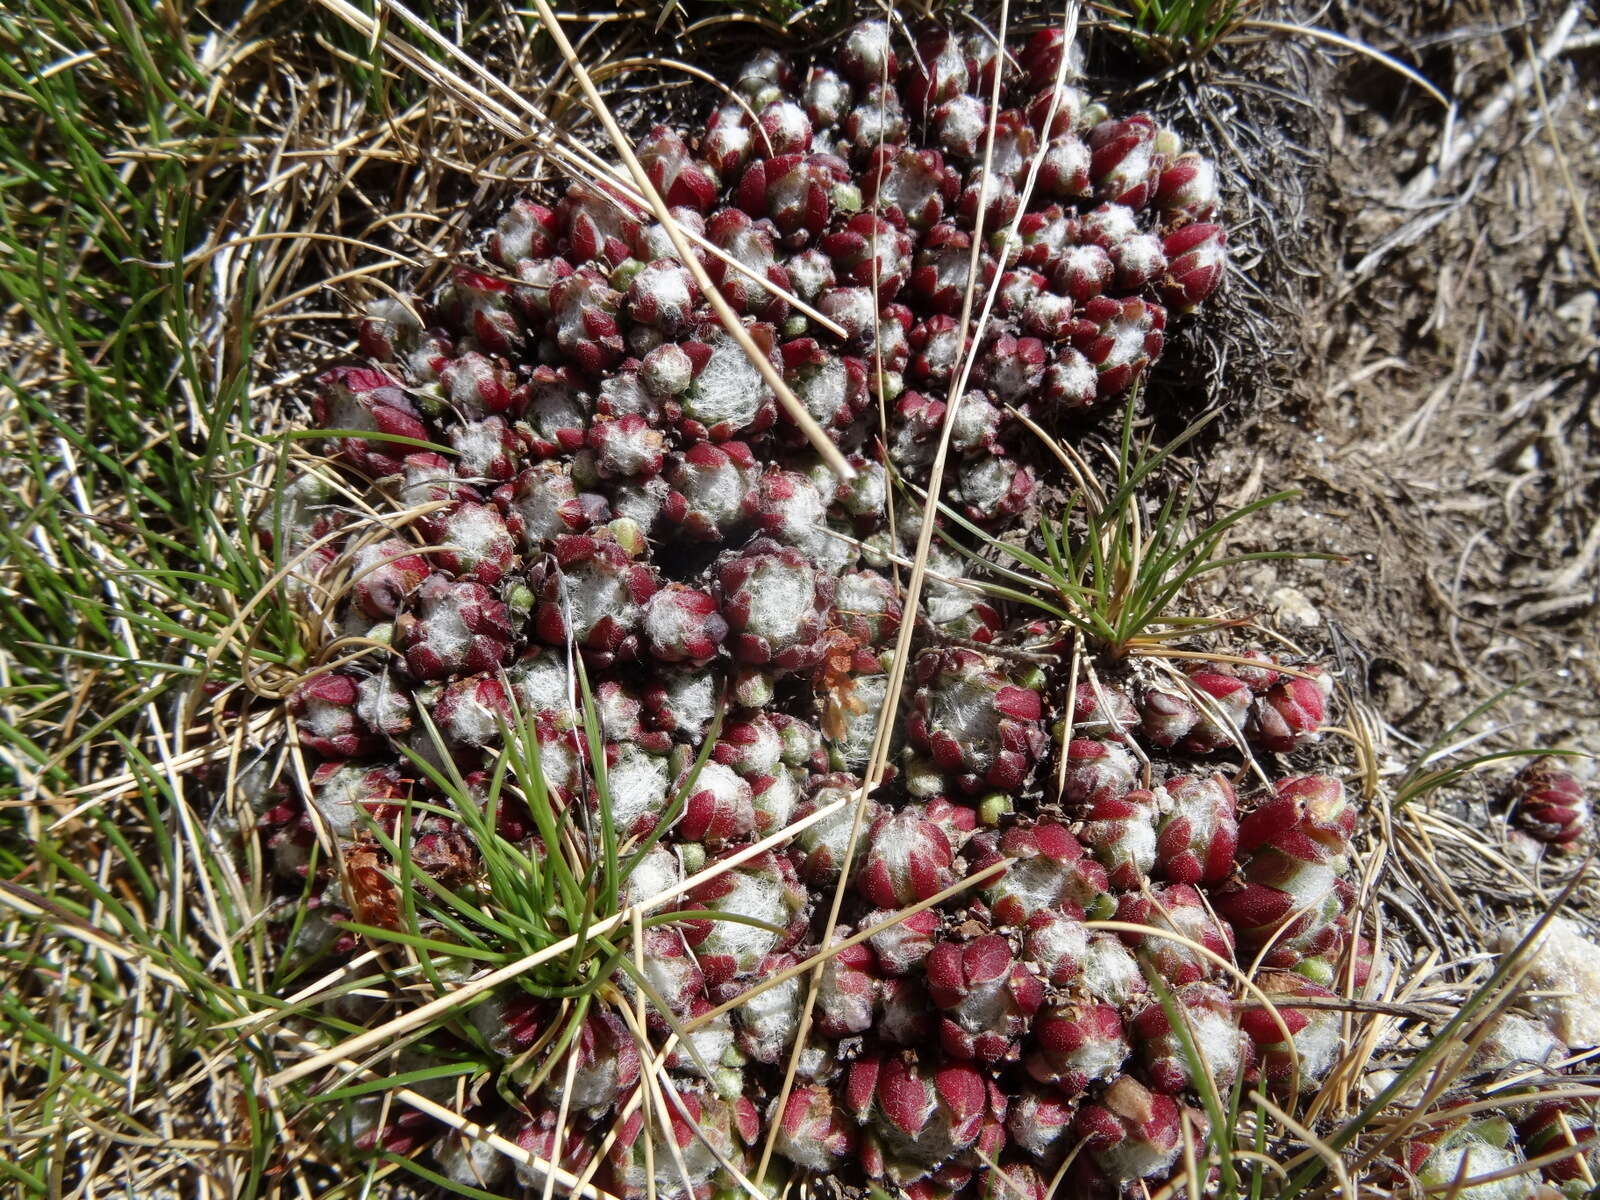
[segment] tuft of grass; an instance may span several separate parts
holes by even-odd
[[[289,1087],[282,1093],[294,1124],[351,1123],[352,1103],[372,1108],[401,1089],[470,1080],[475,1087],[488,1080],[513,1111],[576,1060],[570,1053],[590,1014],[603,1009],[624,1012],[630,1000],[619,976],[626,976],[641,1007],[648,1003],[676,1031],[677,1021],[636,962],[642,950],[632,939],[647,928],[696,916],[745,921],[740,915],[683,909],[642,917],[630,925],[616,920],[630,901],[628,883],[635,869],[679,816],[716,741],[721,712],[654,829],[643,837],[624,839],[613,825],[605,752],[606,734],[580,658],[574,658],[578,694],[574,720],[587,752],[585,765],[592,801],[569,802],[549,791],[540,761],[540,728],[519,713],[502,725],[503,747],[483,791],[476,795],[456,769],[443,739],[423,709],[419,714],[435,752],[429,757],[403,746],[412,766],[440,797],[438,802],[409,799],[389,823],[363,813],[366,837],[385,853],[390,865],[377,869],[387,893],[371,908],[372,916],[341,925],[374,947],[396,953],[377,980],[344,980],[334,987],[313,987],[290,1003],[268,999],[250,1028],[281,1027],[289,1044],[312,1049],[341,1045],[363,1030],[331,1015],[327,1002],[361,986],[411,984],[399,1013],[427,998],[433,1013],[383,1042],[362,1064],[345,1063],[333,1085]],[[482,860],[471,886],[454,890],[416,867],[409,852],[418,821],[437,817],[466,829]],[[507,988],[549,1006],[554,1015],[528,1050],[507,1064],[468,1014]],[[362,1159],[368,1172],[400,1169],[459,1195],[487,1194],[454,1183],[380,1144]],[[523,804],[538,832],[535,854],[497,832],[503,804]],[[501,988],[475,986],[485,972],[513,975]],[[351,1067],[387,1064],[373,1077],[353,1078]],[[691,1042],[679,1039],[705,1075],[711,1074]],[[390,1057],[414,1046],[421,1054],[408,1061]],[[640,1054],[647,1062],[652,1048],[641,1043]]]
[[[1095,23],[1127,39],[1133,51],[1148,63],[1174,68],[1193,68],[1229,44],[1265,35],[1285,37],[1307,43],[1316,43],[1364,56],[1412,82],[1448,110],[1452,101],[1414,67],[1366,43],[1320,26],[1252,16],[1249,11],[1259,6],[1259,0],[1120,0],[1116,3],[1094,0],[1091,6],[1102,15]]]
[[[1140,57],[1171,63],[1203,58],[1222,40],[1237,29],[1247,5],[1256,0],[1127,0],[1126,5],[1100,4],[1095,5],[1129,41]]]
[[[248,2],[222,18],[201,5],[134,0],[24,0],[0,13],[0,503],[0,763],[0,1037],[8,1118],[0,1132],[0,1176],[16,1196],[55,1195],[91,1187],[144,1195],[176,1178],[243,1197],[263,1192],[288,1142],[281,1119],[258,1089],[277,1064],[269,1038],[224,1031],[265,1003],[279,978],[259,855],[247,811],[282,765],[272,754],[278,698],[315,653],[278,565],[245,535],[278,476],[279,448],[251,434],[284,422],[256,367],[270,350],[279,377],[292,383],[306,351],[328,354],[292,296],[334,273],[323,243],[299,236],[324,189],[351,186],[359,151],[308,164],[292,154],[340,105],[383,109],[409,101],[337,44],[337,24]],[[309,109],[296,96],[313,75],[323,89]]]
[[[191,11],[142,3],[100,5],[74,0],[27,0],[0,18],[0,326],[5,466],[0,471],[0,626],[0,752],[11,770],[0,788],[0,866],[6,877],[0,1015],[8,1112],[0,1149],[12,1195],[43,1196],[93,1186],[134,1191],[172,1129],[169,1086],[203,1099],[209,1085],[188,1075],[205,1059],[224,1064],[231,1081],[210,1098],[233,1109],[231,1172],[244,1195],[260,1187],[274,1143],[271,1114],[253,1096],[265,1057],[259,1041],[216,1038],[210,1025],[237,1016],[261,974],[252,888],[215,855],[181,768],[194,743],[173,705],[211,679],[236,686],[248,659],[269,672],[295,657],[295,628],[282,610],[263,608],[247,640],[229,633],[235,614],[266,582],[262,563],[236,538],[260,452],[233,432],[257,419],[249,381],[260,280],[244,258],[189,257],[219,223],[238,174],[228,160],[253,122],[225,92],[208,92],[223,70],[204,46],[207,24]],[[230,296],[227,345],[216,341],[215,294]],[[92,1127],[104,1133],[73,1150],[65,1132]],[[122,783],[84,799],[81,787],[115,775]]]
[[[408,800],[393,836],[370,814],[364,814],[366,830],[395,866],[382,872],[400,902],[395,922],[382,925],[349,922],[344,927],[376,943],[393,943],[407,949],[436,996],[451,990],[439,968],[469,962],[482,969],[501,967],[570,940],[572,948],[517,976],[515,986],[533,998],[570,1002],[531,1087],[536,1087],[563,1058],[592,1005],[616,1002],[614,978],[621,971],[646,990],[650,985],[634,972],[626,926],[616,935],[596,931],[624,909],[631,874],[681,814],[716,741],[723,714],[717,713],[699,752],[654,828],[643,838],[622,842],[613,823],[605,754],[606,736],[583,666],[577,658],[581,722],[593,803],[566,803],[548,789],[540,761],[538,728],[520,715],[503,729],[505,743],[482,799],[473,795],[424,709],[419,711],[443,769],[408,747],[402,747],[413,766],[433,784],[444,804]],[[452,890],[415,866],[409,852],[414,821],[423,816],[439,817],[465,826],[482,858],[482,879],[469,891]],[[542,853],[532,855],[497,832],[500,809],[511,798],[526,805],[538,832]],[[644,918],[645,928],[685,919],[679,911]],[[465,1009],[450,1011],[424,1030],[455,1022]],[[472,1041],[482,1042],[475,1029],[461,1025]],[[745,920],[737,915],[719,914],[719,919]],[[671,1011],[657,1006],[669,1022]]]
[[[1135,436],[1135,397],[1129,396],[1117,446],[1109,451],[1111,480],[1102,487],[1090,463],[1027,418],[1018,414],[1064,467],[1073,489],[1058,515],[1039,517],[1037,550],[997,538],[943,503],[942,513],[974,539],[976,550],[941,532],[947,543],[976,563],[991,579],[981,585],[990,595],[1035,608],[1084,638],[1095,651],[1119,659],[1136,652],[1158,653],[1165,643],[1234,625],[1234,619],[1185,611],[1186,594],[1203,577],[1247,563],[1297,558],[1341,560],[1341,555],[1288,549],[1226,554],[1222,547],[1236,526],[1268,507],[1300,495],[1292,490],[1276,492],[1210,519],[1196,520],[1203,499],[1193,478],[1171,487],[1159,505],[1152,498],[1157,482],[1175,454],[1198,435],[1215,415],[1200,419],[1160,449]]]

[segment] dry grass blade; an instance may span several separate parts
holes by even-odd
[[[1324,28],[1259,18],[1250,18],[1240,22],[1241,29],[1258,29],[1304,37],[1326,42],[1371,58],[1415,83],[1446,109],[1453,107],[1449,98],[1414,68],[1394,57],[1357,40]]]
[[[1250,1094],[1251,1100],[1271,1115],[1331,1168],[1337,1181],[1339,1190],[1347,1200],[1356,1200],[1356,1193],[1351,1176],[1341,1156],[1334,1150],[1321,1141],[1309,1128],[1284,1112],[1281,1108],[1259,1092],[1253,1090]]]
[[[1574,220],[1578,227],[1596,281],[1600,283],[1600,250],[1588,221],[1584,196],[1575,183],[1569,158],[1557,134],[1543,77],[1544,64],[1554,53],[1536,53],[1525,29],[1523,36],[1523,47],[1531,72],[1531,79],[1544,123],[1544,131],[1556,160],[1572,207]],[[1518,0],[1518,9],[1525,23],[1528,18],[1526,4]],[[1557,53],[1563,43],[1553,35],[1549,46]]]
[[[568,1122],[570,1111],[570,1102],[580,1056],[576,1053],[569,1052],[566,1056],[566,1072],[560,1098],[552,1142],[553,1146],[558,1148],[565,1145],[568,1132]],[[547,1172],[542,1193],[542,1200],[552,1200],[556,1179],[554,1172]]]
[[[1058,763],[1055,783],[1057,796],[1064,795],[1076,714],[1075,704],[1063,704],[1064,715],[1061,723],[1062,731],[1058,751]],[[1080,673],[1084,664],[1083,646],[1075,639],[1070,663],[1066,689],[1062,695],[1068,698],[1076,696]]]
[[[114,941],[76,916],[61,909],[46,898],[10,881],[0,881],[0,903],[25,916],[42,923],[48,922],[59,934],[77,939],[116,960],[135,965],[141,970],[176,987],[187,987],[187,982],[180,976],[144,959],[138,954]]]
[[[1375,1127],[1389,1127],[1401,1122],[1413,1130],[1459,1122],[1462,1117],[1484,1112],[1498,1112],[1546,1103],[1600,1098],[1600,1087],[1575,1085],[1558,1089],[1524,1092],[1519,1089],[1513,1095],[1453,1105],[1421,1119],[1413,1119],[1409,1114],[1373,1123]]]
[[[647,1200],[655,1200],[657,1193],[655,1174],[655,1140],[653,1125],[656,1111],[650,1103],[648,1095],[643,1098],[642,1130],[647,1188]],[[641,988],[637,993],[630,1026],[635,1035],[642,1062],[649,1062],[653,1054],[646,1032],[645,997]],[[644,933],[642,913],[636,911],[631,921],[635,971],[642,976],[645,968],[644,952]],[[670,1121],[663,1120],[663,1129],[671,1137]]]
[[[217,1030],[237,1030],[241,1038],[260,1031],[281,1018],[284,1011],[294,1009],[326,994],[341,981],[380,958],[377,951],[369,949],[337,967],[283,999],[279,1005],[269,1009],[248,1013],[232,1021],[218,1023]]]

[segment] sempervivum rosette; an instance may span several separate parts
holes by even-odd
[[[1169,1096],[1152,1092],[1130,1076],[1122,1076],[1106,1090],[1098,1102],[1080,1108],[1075,1125],[1094,1166],[1108,1182],[1156,1177],[1169,1170],[1179,1155],[1182,1138],[1180,1130],[1182,1115],[1179,1105]]]
[[[1013,682],[998,660],[965,648],[925,651],[916,664],[917,689],[907,726],[911,744],[927,752],[941,769],[953,774],[964,791],[977,792],[988,788],[1017,789],[1023,784],[1044,746],[1041,699],[1037,691]]]
[[[971,528],[1024,540],[1055,483],[1022,419],[1064,424],[1134,388],[1227,272],[1214,168],[1148,114],[1108,114],[1066,78],[1060,34],[1045,32],[1007,53],[979,32],[931,30],[911,42],[874,20],[848,31],[829,62],[758,53],[700,127],[657,124],[638,143],[639,162],[764,360],[856,473],[836,476],[721,319],[655,212],[608,182],[516,199],[434,295],[375,301],[358,325],[362,361],[322,372],[313,409],[345,494],[318,479],[292,485],[270,527],[273,552],[301,559],[295,595],[367,656],[324,659],[288,701],[310,794],[284,788],[261,816],[279,879],[315,901],[329,954],[348,954],[359,940],[337,922],[381,911],[342,886],[358,874],[398,921],[396,851],[451,897],[489,900],[496,861],[456,803],[491,803],[497,836],[541,866],[558,843],[596,863],[608,828],[621,862],[638,861],[617,902],[649,902],[641,968],[613,975],[575,1029],[567,1127],[557,1130],[566,1063],[538,1066],[570,1004],[495,993],[471,1025],[510,1077],[480,1092],[486,1123],[619,1196],[703,1200],[737,1190],[767,1138],[792,1169],[919,1200],[1042,1195],[1080,1141],[1075,1180],[1112,1189],[1171,1178],[1198,1084],[1147,972],[1161,977],[1226,1087],[1238,1076],[1281,1089],[1297,1052],[1307,1079],[1327,1067],[1326,1023],[1309,1001],[1352,953],[1346,873],[1355,812],[1321,776],[1283,782],[1263,798],[1236,766],[1303,754],[1329,723],[1330,681],[1314,667],[1235,657],[1160,674],[1137,662],[1096,662],[1070,694],[1064,640],[987,596]],[[905,604],[905,567],[924,521],[915,497],[945,445],[944,502],[920,605]],[[1266,955],[1291,1019],[1286,1038],[1225,986],[1236,952]],[[644,1126],[645,1056],[618,1004],[640,1005],[677,1099]],[[1561,841],[1575,822],[1571,791],[1552,774],[1528,790],[1523,819]],[[453,1182],[495,1173],[454,1140],[438,1139],[432,1161]],[[966,295],[994,286],[990,324],[962,326]],[[392,1135],[417,1154],[434,1131],[417,1121]],[[507,1087],[537,1076],[545,1083],[511,1112]],[[536,756],[545,804],[526,786]]]
[[[831,582],[800,551],[760,537],[720,562],[715,572],[716,593],[729,629],[729,645],[738,661],[791,671],[813,665],[820,653],[819,638],[824,629],[832,593]]]
[[[866,1127],[861,1162],[869,1176],[904,1184],[914,1183],[943,1170],[964,1182],[971,1170],[959,1164],[959,1156],[977,1142],[991,1100],[982,1075],[969,1064],[924,1065],[910,1055],[879,1055],[856,1062],[849,1068],[846,1097],[850,1112]]]
[[[1315,776],[1281,780],[1273,795],[1240,824],[1240,848],[1249,852],[1243,864],[1243,881],[1217,898],[1217,908],[1232,924],[1246,948],[1265,950],[1264,962],[1270,966],[1295,967],[1304,960],[1336,951],[1345,941],[1353,889],[1345,877],[1356,813],[1339,780]]]
[[[1043,999],[1043,985],[1013,954],[1009,942],[997,934],[986,934],[964,945],[948,941],[934,948],[925,961],[930,997],[943,1014],[940,1029],[941,1045],[950,1057],[995,1062],[1011,1054],[1018,1038],[1026,1032]]]
[[[1534,760],[1517,775],[1511,786],[1512,815],[1518,829],[1536,840],[1564,850],[1578,848],[1591,829],[1591,808],[1584,785],[1573,772],[1565,767],[1561,758],[1547,757]]]

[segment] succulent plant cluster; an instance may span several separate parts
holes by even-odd
[[[667,828],[630,881],[628,900],[645,900],[843,798],[853,802],[699,884],[671,906],[682,918],[644,931],[652,1036],[694,1026],[666,1063],[682,1102],[669,1114],[677,1151],[650,1142],[638,1101],[645,1064],[623,1019],[599,1005],[572,1042],[573,1064],[525,1091],[520,1109],[480,1113],[525,1149],[579,1174],[602,1152],[596,1180],[615,1195],[710,1198],[753,1164],[767,1136],[789,1169],[871,1181],[910,1197],[1038,1197],[1068,1155],[1079,1187],[1109,1192],[1173,1174],[1188,1123],[1203,1136],[1191,1042],[1219,1087],[1245,1075],[1271,1091],[1313,1087],[1338,1054],[1337,1014],[1292,1003],[1374,970],[1372,951],[1351,929],[1349,863],[1357,810],[1335,777],[1259,774],[1320,737],[1332,689],[1318,669],[1258,653],[1161,673],[1120,663],[1072,686],[965,579],[961,556],[936,549],[881,785],[855,809],[885,709],[903,611],[894,566],[915,541],[915,513],[890,521],[893,475],[920,481],[936,450],[963,357],[975,364],[952,427],[950,496],[974,522],[1003,531],[1029,510],[1035,475],[1010,408],[1050,422],[1128,390],[1161,351],[1164,327],[1218,285],[1225,263],[1212,167],[1145,115],[1116,119],[1059,79],[1064,44],[1047,30],[1009,59],[985,39],[937,32],[899,54],[885,24],[866,21],[808,72],[776,54],[757,55],[700,134],[653,129],[639,156],[679,222],[705,243],[704,268],[806,409],[848,455],[856,478],[842,481],[813,455],[741,349],[719,326],[661,227],[623,197],[575,183],[554,207],[519,199],[436,295],[376,302],[359,325],[363,361],[321,375],[313,410],[347,490],[388,518],[377,527],[311,475],[287,489],[262,525],[339,633],[374,653],[303,682],[289,703],[298,745],[314,759],[305,794],[284,795],[263,817],[280,874],[305,880],[320,832],[343,846],[344,878],[321,866],[294,924],[301,949],[353,946],[340,921],[395,923],[400,909],[373,823],[395,832],[408,801],[434,804],[408,824],[412,864],[452,891],[480,886],[479,851],[413,761],[446,765],[483,792],[510,728],[536,741],[542,785],[560,808],[593,814],[603,795],[619,837],[633,843]],[[517,1079],[555,1017],[552,1006],[511,988],[471,1010],[472,1023]],[[804,1045],[795,1050],[808,977],[772,978],[822,952],[831,893],[846,895]],[[504,1177],[507,1160],[436,1138],[437,1169],[475,1186]],[[977,346],[962,346],[958,315],[971,265],[981,287],[999,276],[995,317]],[[547,851],[527,809],[503,802],[497,832],[535,857]],[[413,1148],[440,1132],[411,1117],[360,1136]],[[1251,965],[1277,1016],[1241,995],[1228,964]],[[582,663],[602,737],[599,759],[585,735],[577,663]],[[840,340],[795,300],[846,330]]]

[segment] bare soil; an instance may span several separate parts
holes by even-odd
[[[1480,1],[1453,5],[1388,4],[1342,12],[1344,32],[1415,63],[1455,101],[1451,112],[1381,63],[1347,56],[1329,70],[1315,94],[1326,128],[1328,160],[1312,202],[1318,247],[1301,290],[1303,309],[1282,335],[1301,344],[1300,371],[1280,403],[1261,406],[1230,433],[1213,467],[1238,482],[1235,501],[1263,488],[1301,487],[1305,498],[1273,511],[1273,541],[1341,550],[1349,564],[1298,563],[1258,572],[1253,587],[1268,606],[1281,586],[1294,586],[1310,600],[1354,671],[1349,680],[1401,735],[1423,742],[1501,688],[1523,685],[1497,712],[1517,743],[1600,750],[1600,523],[1600,260],[1593,241],[1600,193],[1600,50],[1583,5],[1549,6],[1524,20],[1506,5]]]

